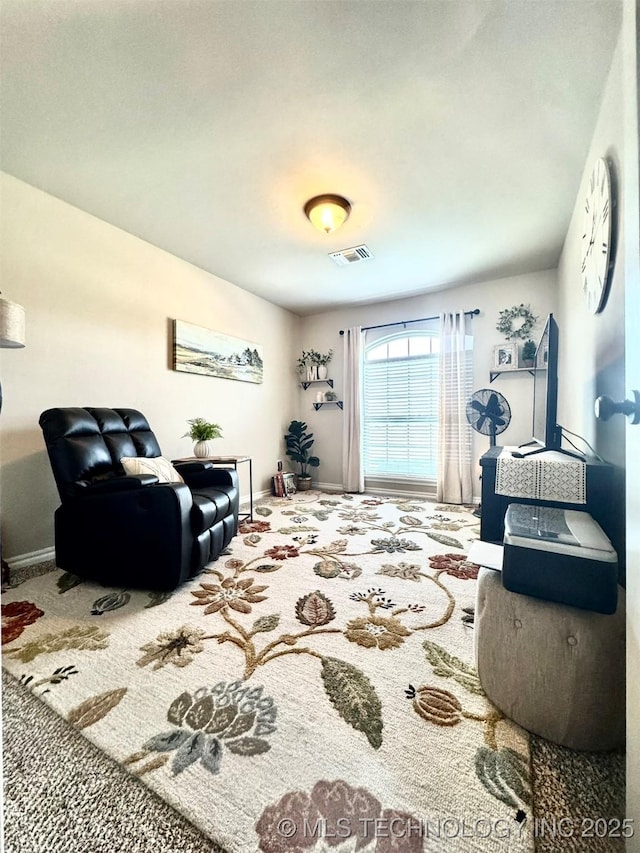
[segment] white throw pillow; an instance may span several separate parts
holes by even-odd
[[[152,458],[140,457],[122,457],[120,461],[126,473],[130,475],[150,474],[156,476],[161,483],[182,483],[185,481],[168,459],[161,456]]]

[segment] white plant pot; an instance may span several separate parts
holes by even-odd
[[[317,367],[318,375],[318,379],[321,380],[326,380],[326,379],[328,375],[328,367],[325,365],[320,365]]]
[[[197,442],[194,446],[194,456],[198,458],[204,458],[213,455],[213,442],[211,441],[202,440]]]

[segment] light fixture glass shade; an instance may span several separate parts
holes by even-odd
[[[0,348],[19,348],[25,346],[25,311],[22,305],[0,298]]]
[[[332,233],[344,224],[351,211],[351,205],[345,198],[335,195],[323,195],[312,198],[305,204],[304,212],[314,226],[319,230],[327,234]]]

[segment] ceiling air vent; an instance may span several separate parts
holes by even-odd
[[[357,262],[365,260],[372,259],[373,255],[369,248],[365,245],[361,245],[334,252],[328,255],[338,266],[345,266]]]

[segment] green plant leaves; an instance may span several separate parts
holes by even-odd
[[[326,579],[330,579],[338,576],[341,572],[341,565],[333,560],[322,560],[314,565],[313,570],[316,575]]]
[[[145,606],[145,608],[151,608],[159,605],[163,603],[173,596],[173,591],[164,591],[150,591],[148,594],[150,600]]]
[[[363,732],[374,749],[380,748],[382,741],[382,733],[381,704],[373,686],[367,676],[353,665],[337,659],[325,657],[322,661],[322,677],[328,697],[342,718],[354,728]]]
[[[344,537],[343,539],[334,540],[318,549],[318,553],[327,554],[337,554],[345,552],[349,541]]]
[[[419,527],[423,527],[423,521],[420,519],[410,515],[400,516],[399,520],[402,524],[406,526]]]
[[[419,582],[421,577],[421,568],[419,564],[409,564],[402,562],[396,565],[392,564],[383,564],[377,573],[379,575],[384,575]]]
[[[131,597],[130,593],[126,591],[116,592],[114,591],[103,596],[94,601],[91,615],[98,615],[118,609],[124,606],[129,602]]]
[[[456,539],[448,536],[430,531],[425,531],[427,536],[433,540],[447,547],[452,547],[456,548],[461,549],[463,548],[462,544]]]
[[[253,624],[251,631],[252,634],[263,632],[269,632],[275,630],[279,623],[280,619],[280,614],[271,614],[273,615],[259,617]]]
[[[484,695],[478,675],[474,668],[450,653],[441,646],[428,640],[423,643],[427,658],[432,666],[434,674],[447,678],[452,678],[472,693],[479,695]]]
[[[476,754],[475,765],[476,775],[489,794],[509,806],[515,808],[519,807],[521,803],[529,805],[531,801],[531,783],[528,762],[522,755],[507,747],[497,750],[493,750],[486,747],[480,747]]]
[[[24,663],[28,663],[41,654],[56,652],[69,649],[92,650],[100,650],[108,647],[108,641],[109,633],[101,630],[97,626],[79,625],[67,629],[59,633],[48,633],[34,641],[13,649],[3,648],[3,655],[12,655]]]

